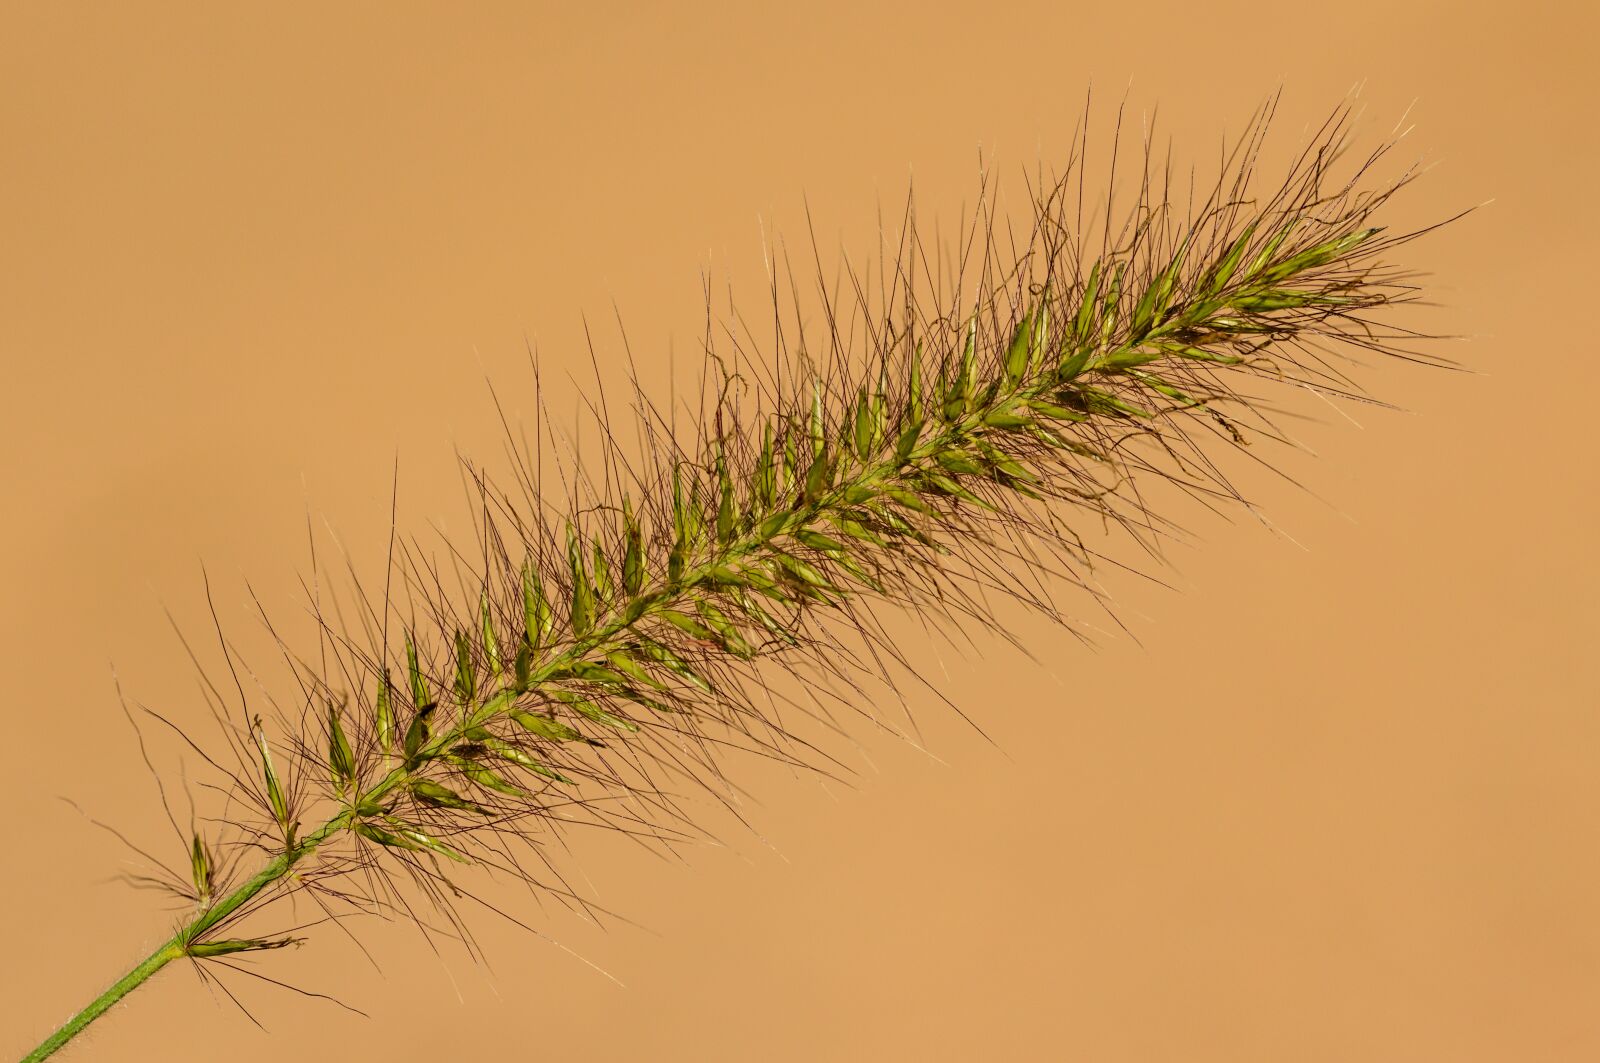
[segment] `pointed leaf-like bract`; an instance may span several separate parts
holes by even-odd
[[[484,651],[492,675],[498,680],[503,676],[503,668],[500,653],[500,647],[487,590],[480,592],[480,611],[481,629]]]
[[[520,692],[526,691],[532,683],[532,651],[525,642],[518,647],[513,666],[515,689]]]
[[[906,422],[911,423],[919,423],[923,420],[922,371],[922,341],[917,341],[913,346],[908,369]]]
[[[613,597],[614,587],[610,564],[599,541],[594,540],[591,550],[594,597],[594,607],[598,610]]]
[[[697,605],[697,609],[706,626],[714,633],[714,638],[724,649],[737,657],[748,659],[754,655],[754,650],[734,623],[712,603],[702,599]]]
[[[1080,346],[1087,343],[1094,333],[1094,328],[1099,308],[1099,287],[1101,280],[1102,261],[1096,260],[1092,265],[1079,301],[1078,310],[1073,323],[1072,335],[1075,345]],[[1062,374],[1068,376],[1073,374]]]
[[[184,954],[197,959],[212,958],[244,952],[276,949],[298,944],[304,939],[286,937],[278,939],[222,939],[200,942],[189,942],[184,947]]]
[[[685,497],[681,463],[675,463],[672,472],[672,507],[674,538],[668,560],[668,576],[671,583],[675,586],[681,581],[687,561],[687,555],[690,547],[689,504]]]
[[[1257,229],[1257,221],[1251,221],[1235,239],[1221,259],[1209,269],[1200,287],[1201,298],[1212,299],[1228,287]]]
[[[753,471],[752,513],[764,512],[775,503],[777,488],[777,470],[774,464],[778,456],[774,446],[773,422],[770,418],[764,421],[762,428],[762,446]]]
[[[1139,343],[1160,321],[1165,313],[1187,250],[1187,239],[1184,240],[1169,263],[1152,281],[1136,305],[1130,323],[1129,343]]]
[[[570,605],[570,621],[574,635],[581,638],[589,632],[593,624],[594,608],[594,594],[577,532],[569,522],[566,530],[569,567],[573,584]]]
[[[873,408],[865,387],[863,387],[858,389],[851,427],[852,433],[851,441],[856,458],[864,463],[870,457],[875,445],[873,417]]]
[[[531,653],[536,656],[547,642],[553,626],[553,612],[545,595],[544,588],[531,559],[524,563],[522,570],[522,587],[525,628],[525,642]]]
[[[374,726],[380,749],[385,755],[392,751],[393,743],[394,720],[391,691],[391,682],[386,668],[377,688],[374,703]]]
[[[625,593],[630,596],[636,596],[642,588],[645,580],[644,563],[644,554],[641,529],[633,515],[628,499],[624,496],[623,505],[626,543],[623,570],[623,581]]]
[[[358,835],[383,846],[404,850],[433,852],[463,863],[470,862],[463,854],[415,828],[389,817],[388,822],[397,828],[396,832],[391,832],[364,821],[357,821],[352,827]]]
[[[422,673],[416,647],[411,635],[408,631],[404,637],[409,683],[413,703],[418,709],[433,702],[426,679]]]
[[[809,428],[809,437],[813,461],[822,457],[826,444],[826,421],[822,393],[822,382],[814,378],[812,382],[812,401]]]
[[[556,690],[551,692],[552,697],[587,718],[610,727],[631,732],[639,731],[638,724],[610,713],[590,699],[571,691]]]
[[[511,713],[513,720],[527,731],[541,738],[556,742],[579,741],[587,741],[581,733],[568,725],[548,716],[518,710]]]
[[[707,695],[714,692],[712,685],[679,656],[666,646],[649,639],[641,639],[637,645],[637,652],[657,662]]]
[[[202,906],[208,904],[213,892],[213,865],[209,848],[200,834],[195,832],[192,839],[191,856],[191,869],[196,898]]]
[[[833,484],[834,465],[825,443],[817,451],[806,476],[803,494],[803,502],[809,506],[819,501]]]
[[[620,672],[635,682],[659,689],[665,689],[665,685],[624,650],[617,650],[607,655],[607,661]]]
[[[716,525],[717,543],[724,546],[732,542],[737,530],[737,517],[735,505],[735,491],[728,465],[719,441],[717,448],[715,468],[718,479],[719,498]]]
[[[462,797],[443,785],[428,779],[418,779],[411,783],[410,788],[413,795],[426,804],[437,807],[458,809],[482,813],[486,810],[478,804]]]
[[[353,783],[355,775],[355,758],[350,744],[342,726],[339,710],[330,698],[327,703],[329,734],[329,762],[331,774],[335,783],[342,791]]]
[[[403,742],[403,752],[408,765],[414,765],[418,757],[431,737],[432,730],[431,721],[437,705],[431,702],[417,709],[408,727]]]
[[[282,786],[274,767],[267,739],[258,716],[254,722],[254,732],[260,755],[268,802],[277,824],[287,837],[290,832],[289,810]]]
[[[456,664],[454,690],[458,703],[463,706],[469,706],[475,703],[477,695],[477,681],[476,668],[473,659],[471,642],[465,631],[457,629],[454,637],[455,659]]]
[[[1033,322],[1030,316],[1025,316],[1015,329],[1012,339],[1005,353],[1003,366],[1005,389],[1010,390],[1015,389],[1027,373],[1033,333]]]
[[[662,610],[659,616],[674,627],[693,638],[709,642],[717,642],[715,634],[698,621],[677,610]]]
[[[463,759],[456,763],[457,769],[477,786],[514,797],[525,798],[529,796],[527,792],[511,783],[492,769],[475,760]],[[534,769],[537,773],[549,776],[553,775],[569,782],[544,765],[534,764]]]

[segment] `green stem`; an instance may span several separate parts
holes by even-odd
[[[285,876],[295,864],[348,824],[349,813],[341,813],[322,827],[270,861],[253,877],[215,904],[200,913],[154,952],[76,1014],[24,1058],[20,1063],[36,1063],[50,1057],[116,1003],[172,961],[188,954],[190,946],[209,930],[236,912],[265,888]]]
[[[140,985],[167,964],[184,953],[178,935],[164,944],[74,1016],[30,1053],[23,1058],[22,1063],[34,1063],[51,1056],[125,995]]]

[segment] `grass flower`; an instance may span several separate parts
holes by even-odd
[[[1372,175],[1388,147],[1348,163],[1349,115],[1336,111],[1287,172],[1263,188],[1256,171],[1271,108],[1257,115],[1207,192],[1176,201],[1170,170],[1147,152],[1138,194],[1119,211],[1101,188],[1088,198],[1078,151],[1060,179],[1041,183],[1025,226],[1007,227],[986,205],[953,249],[929,246],[908,209],[895,249],[875,275],[847,269],[840,285],[817,284],[818,316],[801,315],[794,271],[773,282],[768,339],[732,330],[741,368],[737,378],[714,353],[702,415],[691,433],[671,431],[667,414],[639,398],[642,451],[623,447],[607,421],[603,452],[572,477],[564,508],[541,487],[535,455],[522,452],[509,486],[468,464],[480,521],[443,567],[408,542],[393,549],[385,589],[324,623],[320,653],[288,656],[299,680],[290,711],[259,715],[241,685],[223,713],[225,749],[208,758],[232,792],[233,822],[216,836],[195,835],[169,886],[193,903],[174,935],[25,1058],[43,1060],[169,962],[215,964],[293,940],[244,932],[243,921],[296,894],[321,904],[409,912],[408,891],[420,890],[461,926],[452,874],[474,862],[533,878],[543,838],[573,818],[660,837],[694,829],[672,792],[682,780],[717,781],[732,748],[817,767],[823,755],[784,726],[767,669],[849,678],[901,652],[872,611],[883,602],[956,624],[989,623],[998,596],[1060,618],[1048,587],[1064,579],[1080,585],[1098,557],[1076,529],[1110,524],[1149,544],[1170,526],[1146,501],[1158,481],[1213,504],[1235,497],[1219,462],[1224,453],[1276,435],[1257,388],[1295,386],[1342,398],[1355,394],[1340,361],[1351,351],[1416,357],[1382,313],[1416,292],[1389,257],[1409,237],[1383,228],[1381,209],[1413,174],[1378,183]],[[807,710],[833,724],[850,703],[817,683]]]

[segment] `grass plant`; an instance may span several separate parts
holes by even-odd
[[[1148,546],[1172,527],[1147,501],[1156,482],[1211,504],[1237,499],[1222,462],[1257,439],[1280,438],[1257,388],[1294,387],[1365,401],[1344,372],[1353,353],[1427,360],[1381,312],[1418,291],[1388,256],[1415,234],[1385,231],[1376,215],[1414,173],[1374,177],[1392,142],[1352,161],[1349,109],[1336,110],[1283,175],[1262,187],[1257,172],[1270,104],[1226,150],[1216,181],[1198,190],[1147,147],[1127,205],[1085,180],[1086,132],[1060,176],[1037,183],[1026,223],[1007,226],[988,195],[953,247],[930,246],[909,209],[877,275],[846,269],[835,284],[816,270],[815,315],[801,314],[800,269],[775,270],[765,340],[732,328],[739,370],[715,352],[702,415],[688,433],[639,395],[642,452],[622,446],[607,420],[604,453],[572,478],[563,510],[523,448],[508,487],[468,464],[479,513],[474,542],[456,542],[442,564],[408,541],[393,547],[385,586],[340,620],[325,613],[318,653],[285,655],[299,681],[284,710],[262,716],[242,683],[217,699],[224,748],[209,756],[231,798],[227,829],[194,834],[168,885],[189,907],[169,939],[24,1058],[42,1061],[169,963],[220,964],[294,940],[241,928],[293,895],[321,905],[408,913],[419,891],[463,930],[454,875],[469,863],[532,878],[545,858],[540,842],[574,817],[655,838],[693,830],[693,813],[675,795],[685,779],[718,793],[728,750],[739,748],[817,768],[828,758],[784,725],[780,701],[796,698],[762,676],[814,671],[846,680],[844,697],[815,686],[807,712],[845,729],[850,675],[902,654],[873,611],[882,603],[959,625],[988,622],[1004,598],[1062,619],[1051,588],[1083,586],[1101,557],[1079,530],[1105,524]]]

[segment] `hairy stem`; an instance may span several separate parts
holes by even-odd
[[[32,1063],[50,1057],[121,999],[175,959],[193,954],[194,946],[205,933],[249,902],[265,889],[288,874],[295,864],[310,854],[326,840],[348,826],[349,814],[341,813],[290,849],[278,854],[251,878],[227,896],[200,913],[154,952],[72,1017],[24,1058],[21,1063]]]
[[[123,997],[143,983],[168,963],[182,955],[179,939],[176,935],[130,971],[47,1038],[35,1049],[23,1058],[22,1063],[34,1063],[52,1056],[91,1023]]]

